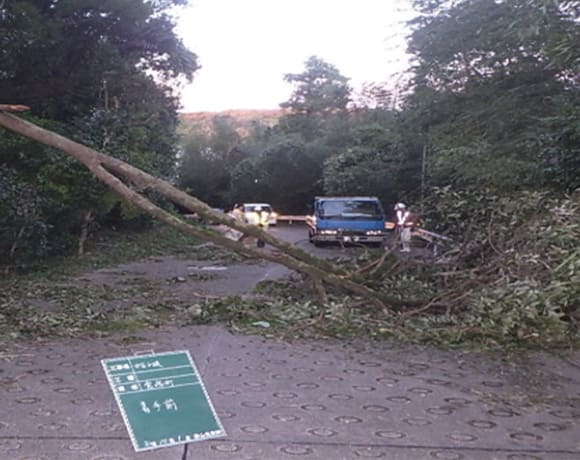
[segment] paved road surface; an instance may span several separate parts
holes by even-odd
[[[290,344],[258,337],[236,336],[216,327],[195,327],[146,332],[141,343],[126,346],[121,337],[89,341],[75,340],[22,343],[14,346],[4,357],[0,379],[0,459],[69,460],[182,459],[182,446],[135,454],[99,362],[99,359],[130,355],[143,350],[191,350],[228,436],[223,439],[190,444],[188,459],[350,459],[373,458],[394,459],[571,460],[580,458],[580,367],[572,361],[578,354],[563,358],[537,354],[515,363],[476,354],[383,343],[312,341]]]

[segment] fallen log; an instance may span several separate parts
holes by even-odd
[[[114,158],[12,115],[0,112],[0,125],[39,142],[56,148],[70,155],[82,163],[102,181],[104,176],[100,169],[104,169],[111,174],[119,175],[132,183],[138,191],[154,190],[175,203],[197,213],[203,217],[260,239],[299,260],[319,266],[323,270],[340,275],[346,274],[336,266],[324,260],[317,258],[297,247],[285,241],[277,239],[269,233],[264,232],[254,225],[245,224],[224,213],[217,213],[209,205],[174,187],[168,182],[151,175],[118,159]],[[111,184],[107,185],[116,190]]]
[[[11,104],[0,104],[0,111],[11,112],[23,112],[31,110],[28,106]]]
[[[122,161],[109,156],[10,114],[0,112],[0,125],[22,135],[65,152],[83,164],[100,180],[118,193],[125,199],[159,220],[184,232],[242,254],[267,260],[284,265],[289,268],[307,275],[313,279],[321,298],[327,297],[321,291],[321,281],[367,299],[379,307],[415,305],[415,302],[409,303],[383,295],[363,285],[347,279],[345,273],[327,261],[315,257],[300,249],[261,230],[256,226],[244,224],[225,214],[215,212],[205,203],[174,187],[170,184]],[[239,242],[232,240],[213,230],[196,227],[155,205],[140,193],[148,189],[156,191],[167,198],[202,216],[248,235],[254,236],[279,249],[282,253],[246,246]],[[121,178],[130,183],[132,187],[126,184]]]

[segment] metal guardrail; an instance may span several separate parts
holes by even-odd
[[[277,220],[279,221],[288,222],[290,225],[294,222],[305,222],[307,218],[305,215],[278,215]]]

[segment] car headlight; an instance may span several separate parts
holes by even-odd
[[[337,230],[322,230],[321,229],[320,234],[325,235],[335,235],[337,234]]]
[[[371,231],[366,231],[365,234],[369,236],[377,236],[382,235],[382,231],[378,230],[369,230]]]

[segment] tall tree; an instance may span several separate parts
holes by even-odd
[[[283,108],[287,109],[291,112],[280,121],[280,125],[288,131],[301,133],[306,141],[310,141],[318,137],[328,129],[332,122],[336,122],[344,118],[350,99],[351,89],[348,84],[348,79],[341,74],[336,67],[313,55],[305,63],[305,70],[297,74],[290,73],[285,75],[284,80],[293,85],[294,89],[289,100],[279,105]]]
[[[57,120],[66,120],[93,107],[103,91],[103,81],[109,81],[109,97],[119,98],[119,92],[114,92],[114,84],[122,85],[121,81],[133,76],[154,73],[160,82],[182,77],[191,78],[197,67],[195,55],[187,50],[175,34],[173,20],[163,9],[185,2],[181,0],[164,1],[132,0],[13,0],[5,2],[0,19],[0,49],[3,57],[0,61],[0,100],[29,105],[33,113]]]
[[[268,201],[279,210],[288,213],[304,213],[306,209],[306,204],[312,201],[313,196],[321,191],[320,182],[321,173],[320,164],[306,153],[304,143],[288,137],[282,136],[271,140],[271,144],[261,152],[239,163],[232,173],[232,183],[234,194],[238,199],[248,201]]]
[[[184,0],[151,1],[147,0],[13,0],[0,3],[0,102],[28,104],[34,117],[42,124],[90,145],[113,154],[162,177],[170,177],[175,173],[177,101],[172,89],[177,81],[191,78],[197,67],[196,56],[186,49],[174,31],[174,24],[166,9],[183,4]],[[121,202],[83,170],[48,149],[14,140],[12,135],[2,132],[0,136],[0,168],[7,172],[5,177],[23,191],[34,188],[41,200],[30,200],[37,208],[37,212],[26,214],[35,218],[34,229],[44,229],[44,250],[51,252],[66,250],[80,233],[86,234],[88,224]],[[40,247],[33,240],[34,232],[23,229],[16,220],[1,227],[13,236],[30,235],[28,247]],[[31,150],[37,150],[33,161],[24,154]],[[18,257],[18,250],[10,254]]]
[[[545,172],[538,161],[541,151],[538,141],[542,134],[544,118],[558,116],[561,104],[558,99],[577,92],[578,86],[571,68],[560,65],[548,55],[548,45],[556,34],[573,31],[571,20],[556,7],[539,11],[531,1],[466,0],[457,2],[437,0],[419,0],[414,3],[422,13],[413,23],[414,30],[410,38],[409,49],[415,56],[415,89],[407,107],[423,128],[423,134],[432,144],[432,169],[437,182],[484,183],[510,188],[532,186],[543,180]],[[533,35],[528,32],[539,24],[543,25]]]
[[[348,145],[326,160],[324,166],[324,192],[333,195],[377,195],[386,203],[394,203],[406,191],[413,188],[416,184],[414,178],[405,173],[405,162],[409,160],[409,155],[405,155],[403,137],[399,131],[400,124],[395,113],[377,109],[372,109],[365,113],[357,112],[356,123],[353,122],[352,137]]]
[[[226,207],[231,205],[231,173],[239,162],[246,158],[247,154],[240,146],[242,140],[234,120],[231,116],[216,116],[211,119],[211,125],[208,129],[202,126],[198,126],[184,136],[182,140],[182,153],[179,176],[179,183],[181,187],[200,199],[217,207]]]

